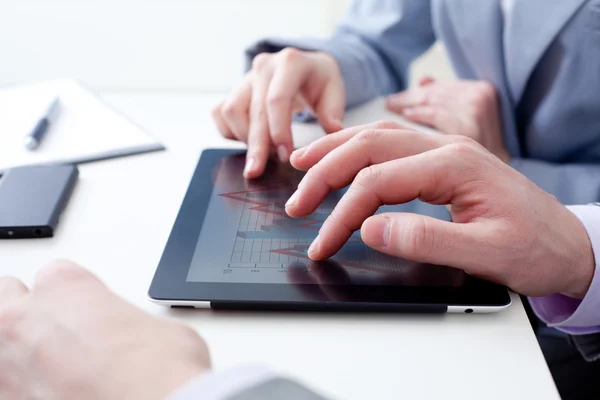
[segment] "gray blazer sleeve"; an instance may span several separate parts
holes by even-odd
[[[297,400],[326,400],[325,398],[306,388],[292,381],[282,378],[276,378],[257,385],[238,393],[227,399],[228,400],[255,400],[274,399]]]
[[[322,40],[312,39],[266,39],[255,44],[246,51],[247,69],[253,57],[262,52],[276,52],[286,47],[293,47],[305,50],[324,51],[334,56],[340,65],[346,88],[346,99],[348,108],[360,104],[378,96],[396,92],[406,87],[409,67],[413,60],[429,48],[435,42],[435,34],[432,26],[430,1],[422,0],[353,0],[340,24],[331,38]]]
[[[515,159],[511,161],[510,165],[531,180],[537,185],[547,192],[553,195],[562,203],[566,205],[586,204],[600,201],[600,164],[555,164],[537,160],[521,159]]]

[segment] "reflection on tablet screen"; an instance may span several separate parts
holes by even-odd
[[[402,286],[460,286],[465,280],[464,272],[446,267],[420,264],[386,255],[369,248],[361,241],[359,231],[355,233],[341,250],[329,260],[324,262],[311,262],[307,256],[307,250],[323,222],[331,212],[345,191],[332,192],[315,212],[307,217],[294,219],[285,215],[284,204],[295,190],[304,173],[276,162],[269,162],[266,175],[256,180],[246,181],[242,175],[245,159],[244,155],[235,155],[223,159],[212,172],[214,187],[187,278],[191,282],[262,283],[280,283],[342,285],[352,284]],[[378,212],[398,211],[424,214],[450,221],[449,212],[442,206],[433,206],[416,201],[400,206],[383,206]]]

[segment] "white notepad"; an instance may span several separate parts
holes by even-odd
[[[0,90],[0,171],[18,166],[54,163],[81,163],[153,151],[164,150],[164,146],[133,122],[107,105],[97,96],[74,80],[57,80],[37,84]],[[50,127],[38,149],[34,151],[27,150],[24,143],[25,137],[37,122],[52,99],[57,96],[60,98],[60,109],[57,117]]]

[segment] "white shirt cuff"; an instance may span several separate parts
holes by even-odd
[[[175,392],[169,396],[166,400],[224,400],[236,394],[275,378],[276,376],[272,371],[267,368],[259,366],[245,366],[223,371],[211,371],[191,380],[185,384]]]

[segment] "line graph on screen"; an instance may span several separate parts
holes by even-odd
[[[314,213],[302,218],[291,218],[284,212],[285,203],[292,193],[277,182],[273,182],[246,190],[219,194],[232,207],[243,207],[239,222],[230,265],[247,265],[255,268],[277,265],[283,267],[297,263],[305,264],[308,258],[307,251],[310,244],[317,235],[320,228],[335,206],[340,195],[335,193],[328,197]],[[355,233],[341,251],[332,258],[345,267],[361,271],[371,271],[379,273],[398,272],[398,260],[368,248],[360,239],[359,233]]]

